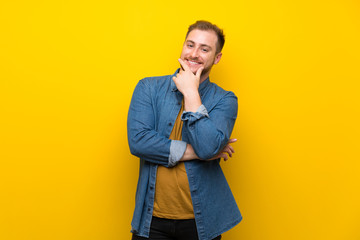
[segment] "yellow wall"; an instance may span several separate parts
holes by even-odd
[[[223,236],[224,240],[295,240],[299,239],[360,240],[360,156],[359,152],[360,92],[360,3],[354,0],[300,1],[228,1],[187,1],[183,2],[134,0],[126,3],[114,0],[96,1],[18,1],[14,0],[0,3],[0,199],[0,240],[91,240],[130,239],[130,227],[138,169],[138,160],[129,153],[126,134],[126,116],[132,92],[138,80],[147,76],[170,74],[179,66],[177,61],[188,25],[199,19],[207,19],[224,28],[227,38],[221,62],[213,70],[211,80],[232,91],[239,97],[239,114],[233,135],[237,139],[235,157],[222,165],[244,217],[243,222]]]

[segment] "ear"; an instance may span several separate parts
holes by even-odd
[[[215,64],[217,64],[220,60],[222,56],[222,52],[218,53],[215,57],[214,65]]]

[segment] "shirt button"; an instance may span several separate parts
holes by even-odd
[[[170,126],[172,126],[172,123],[170,122],[167,124]]]
[[[155,189],[151,186],[150,189],[151,190]]]
[[[151,209],[149,208],[146,210],[151,211]]]
[[[180,102],[178,102],[177,105],[180,105]]]

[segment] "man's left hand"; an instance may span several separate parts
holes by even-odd
[[[237,141],[237,139],[229,139],[228,144],[214,157],[208,160],[215,160],[213,159],[223,158],[224,160],[225,161],[229,159],[229,157],[232,157],[232,154],[235,152],[233,147],[229,144],[232,143],[233,143]]]

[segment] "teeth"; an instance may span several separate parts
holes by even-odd
[[[192,63],[193,64],[199,64],[196,62],[188,60],[188,62]]]

